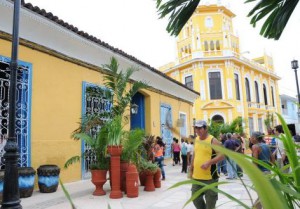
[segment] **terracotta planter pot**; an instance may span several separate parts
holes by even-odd
[[[155,191],[154,180],[154,172],[152,171],[146,170],[145,173],[146,177],[145,188],[144,186],[144,191]]]
[[[60,168],[56,165],[42,165],[37,169],[38,179],[38,185],[41,193],[51,193],[56,191],[58,186],[58,181],[60,172]]]
[[[140,186],[145,186],[146,179],[146,175],[144,171],[140,171],[139,174]]]
[[[121,161],[121,168],[120,166],[121,172],[120,177],[121,187],[121,191],[124,191],[126,195],[126,174],[129,164],[127,161]]]
[[[101,196],[106,194],[107,193],[103,190],[103,186],[107,180],[106,177],[107,174],[107,170],[91,170],[92,178],[91,180],[92,182],[96,187],[95,192],[94,190],[93,195],[97,196]]]
[[[122,198],[123,196],[123,195],[120,189],[121,188],[120,179],[120,156],[122,152],[122,146],[108,146],[108,152],[111,156],[110,159],[110,163],[111,175],[110,177],[112,185],[111,184],[112,190],[110,194],[110,198],[115,199]]]
[[[36,171],[31,167],[19,167],[18,170],[19,177],[18,178],[19,186],[20,198],[26,198],[32,196],[32,195],[34,188],[35,175]]]
[[[154,184],[155,188],[161,188],[161,171],[159,167],[154,175]]]
[[[138,173],[135,165],[133,164],[129,164],[126,174],[126,185],[127,197],[131,198],[138,197],[139,192],[138,183]]]

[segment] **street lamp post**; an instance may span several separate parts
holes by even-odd
[[[299,89],[298,78],[297,74],[298,64],[298,60],[295,60],[291,61],[291,66],[293,70],[294,68],[296,83],[297,87],[297,91],[298,103],[300,106],[300,96]]]
[[[19,160],[18,146],[16,140],[15,128],[16,100],[16,87],[18,63],[18,56],[19,34],[19,18],[20,14],[21,0],[14,0],[13,26],[12,43],[12,53],[10,67],[10,75],[9,98],[9,114],[8,135],[7,142],[4,148],[5,152],[4,156],[5,162],[5,170],[3,192],[3,200],[2,204],[1,209],[22,209],[19,192],[18,177],[18,158]]]

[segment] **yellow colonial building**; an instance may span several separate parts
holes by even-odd
[[[240,51],[239,37],[235,36],[233,32],[233,19],[236,15],[222,4],[208,4],[198,6],[195,12],[184,27],[180,33],[177,40],[177,60],[160,68],[161,71],[192,89],[200,92],[200,96],[195,103],[193,112],[194,118],[215,121],[230,122],[239,116],[245,119],[245,127],[248,133],[254,131],[259,131],[266,132],[266,128],[264,122],[268,113],[280,112],[280,102],[277,82],[279,78],[275,73],[272,58],[266,55],[252,60],[246,59]]]
[[[36,169],[42,164],[55,164],[62,168],[68,158],[86,152],[86,144],[71,139],[71,133],[78,128],[78,124],[83,116],[89,112],[106,111],[108,101],[104,98],[94,98],[88,94],[87,88],[96,86],[104,87],[103,76],[109,72],[103,69],[103,64],[109,64],[111,57],[115,57],[119,63],[120,69],[125,70],[130,67],[139,68],[137,72],[133,74],[132,80],[141,80],[146,82],[151,88],[138,92],[131,101],[138,106],[138,113],[130,115],[131,128],[140,127],[149,135],[162,136],[167,145],[166,155],[170,157],[173,133],[169,130],[171,125],[180,135],[188,136],[193,132],[192,127],[193,116],[192,111],[193,104],[199,93],[190,89],[136,58],[65,22],[52,14],[29,3],[22,3],[20,14],[20,30],[19,63],[17,90],[16,131],[20,154],[19,167],[31,166]],[[9,68],[11,52],[13,1],[0,0],[0,87],[1,91],[0,104],[1,109],[0,120],[1,127],[0,138],[0,168],[4,167],[3,157],[5,141],[8,129],[8,90],[10,83],[9,77],[10,73]],[[61,176],[63,182],[68,182],[90,177],[88,167],[90,162],[87,157],[82,162],[67,169],[61,169]]]

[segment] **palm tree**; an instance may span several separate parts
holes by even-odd
[[[259,34],[266,38],[278,40],[280,37],[289,19],[298,3],[299,0],[288,0],[290,1],[282,0],[247,0],[245,3],[253,2],[258,1],[258,3],[254,7],[248,14],[248,18],[252,16],[250,24],[252,24],[254,28],[257,23],[264,18],[266,18],[262,26]],[[156,0],[157,9],[161,19],[169,15],[169,22],[166,29],[172,35],[177,36],[180,32],[183,27],[192,15],[196,9],[200,1],[201,0],[167,0],[169,1]]]
[[[133,68],[128,68],[125,72],[120,70],[119,69],[119,65],[117,61],[113,56],[111,60],[110,64],[103,65],[103,69],[108,71],[109,74],[105,75],[104,78],[104,85],[113,92],[113,99],[112,116],[123,115],[125,111],[125,110],[129,105],[131,101],[133,96],[141,89],[149,88],[148,87],[148,86],[145,82],[139,81],[135,81],[130,84],[130,88],[131,89],[127,90],[128,83],[131,81],[130,79],[133,73],[137,71],[137,69]]]
[[[126,108],[128,108],[133,97],[139,90],[148,88],[149,87],[146,82],[140,81],[132,81],[131,78],[134,72],[138,71],[138,69],[132,67],[125,70],[120,70],[118,62],[116,58],[112,57],[109,64],[106,64],[101,67],[108,73],[104,77],[104,84],[107,89],[97,88],[93,87],[89,89],[87,89],[91,95],[95,95],[96,96],[100,94],[105,96],[107,98],[111,98],[112,106],[111,111],[94,114],[89,114],[84,117],[78,129],[75,130],[74,133],[84,133],[89,132],[92,128],[96,127],[100,127],[107,123],[107,120],[115,118],[120,117],[126,121],[128,121],[128,116],[124,115]]]

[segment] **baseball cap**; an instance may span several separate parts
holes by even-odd
[[[256,131],[252,133],[251,137],[253,137],[257,139],[258,139],[264,136],[263,133],[259,132],[260,131]]]
[[[199,127],[200,128],[204,126],[208,126],[207,125],[206,121],[202,120],[197,120],[194,125],[194,127]]]

